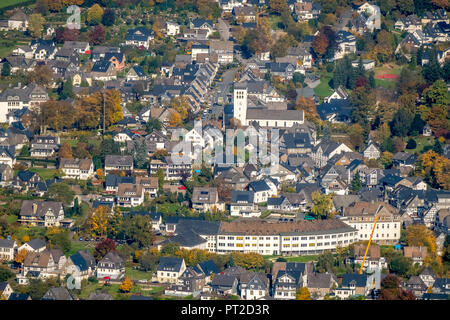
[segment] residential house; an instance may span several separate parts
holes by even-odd
[[[106,155],[105,160],[105,174],[107,174],[112,171],[133,171],[134,166],[133,165],[133,158],[132,156],[110,155]]]
[[[81,41],[64,41],[63,49],[69,49],[80,54],[90,54],[90,47],[89,42]]]
[[[27,15],[21,10],[19,8],[8,20],[8,30],[16,30],[24,32],[28,29],[29,19]]]
[[[236,295],[238,290],[238,279],[237,277],[233,275],[222,274],[218,274],[216,275],[215,275],[210,285],[211,287],[211,291],[218,294],[223,295]]]
[[[31,146],[30,153],[31,157],[49,157],[54,156],[59,149],[60,145],[60,138],[56,136],[35,136],[31,142]]]
[[[257,203],[267,202],[268,198],[277,195],[277,189],[267,183],[266,180],[256,180],[258,181],[253,181],[249,183],[248,187],[249,191],[252,191],[254,195],[254,202]]]
[[[60,161],[59,168],[66,174],[62,178],[66,178],[82,180],[87,180],[94,177],[94,167],[93,163],[91,159],[77,159],[61,158]]]
[[[198,211],[209,212],[207,211],[214,212],[217,210],[222,211],[226,210],[225,209],[225,203],[219,201],[218,192],[216,187],[194,187],[192,195],[192,206],[194,210]]]
[[[370,291],[373,287],[372,278],[366,274],[343,274],[342,277],[342,282],[340,286],[338,286],[334,292],[336,296],[342,299],[347,299],[354,296],[362,296],[364,297],[369,295]]]
[[[60,274],[62,269],[66,262],[66,258],[63,254],[61,250],[57,249],[46,249],[40,252],[29,252],[25,258],[23,264],[23,268],[21,273],[17,275],[17,279],[19,284],[28,284],[29,277],[43,279],[52,277],[56,277]]]
[[[185,262],[183,258],[169,257],[161,257],[157,270],[157,276],[158,282],[163,283],[176,283],[180,277],[186,270],[186,266]]]
[[[135,47],[148,49],[151,43],[154,39],[154,34],[153,30],[148,29],[144,28],[136,28],[134,29],[129,29],[125,38],[125,45],[135,46]]]
[[[314,273],[308,276],[306,286],[310,292],[311,296],[316,299],[323,299],[327,295],[333,292],[333,288],[338,288],[338,281],[334,274],[326,272],[328,273]]]
[[[354,253],[353,257],[348,259],[347,262],[356,264],[361,266],[365,255],[366,255],[363,268],[367,272],[372,272],[376,270],[386,269],[388,267],[386,259],[380,255],[380,247],[376,243],[372,243],[369,248],[368,252],[366,253],[367,245],[355,245],[353,249]]]
[[[117,77],[117,71],[115,65],[109,61],[105,60],[102,60],[95,62],[91,70],[91,76],[93,80],[108,81],[115,80]]]
[[[14,260],[15,254],[16,248],[17,250],[17,244],[15,240],[0,239],[0,261],[10,261]],[[2,291],[1,288],[0,291]]]
[[[116,252],[112,251],[107,253],[103,258],[103,259],[99,261],[97,265],[96,274],[98,279],[102,279],[109,280],[107,279],[116,280],[122,280],[125,275],[125,264],[123,260]]]
[[[230,204],[230,216],[251,217],[259,217],[261,213],[257,206],[255,200],[255,195],[253,191],[246,191],[232,190],[232,194]]]
[[[123,183],[118,185],[117,198],[117,205],[125,207],[133,207],[141,205],[144,201],[144,189],[142,185]]]
[[[114,66],[116,70],[117,71],[121,71],[125,66],[125,56],[123,53],[117,52],[109,52],[104,54],[104,59],[102,60],[111,62]]]
[[[75,284],[79,283],[83,280],[87,280],[89,277],[94,276],[97,264],[92,254],[87,250],[81,250],[76,253],[70,256],[67,260],[65,268],[65,274],[70,274],[74,278]]]
[[[142,186],[144,193],[145,194],[149,195],[150,198],[156,198],[158,193],[159,187],[158,177],[136,177],[136,184]]]
[[[256,22],[256,14],[257,16],[256,8],[252,6],[242,6],[238,7],[235,7],[232,12],[235,20],[237,24],[247,23],[252,22]]]
[[[311,157],[320,168],[324,167],[327,163],[329,159],[331,159],[334,155],[339,154],[343,152],[352,152],[352,150],[343,143],[340,143],[329,140],[322,140],[318,145],[314,146],[311,153]]]
[[[345,100],[349,99],[349,96],[347,92],[343,86],[341,85],[336,89],[335,89],[333,93],[327,98],[327,103],[329,103],[333,100]]]
[[[352,34],[350,32],[344,31],[341,30],[336,33],[336,38],[337,48],[334,55],[334,60],[342,59],[346,54],[356,53],[356,37]]]
[[[165,22],[166,26],[166,34],[169,36],[175,36],[179,34],[180,32],[180,25],[172,21],[167,21]]]
[[[397,243],[400,238],[401,228],[401,224],[402,222],[398,210],[389,204],[382,202],[367,202],[359,201],[348,207],[344,208],[342,215],[348,219],[343,221],[348,224],[348,225],[358,230],[359,239],[363,241],[369,240],[373,227],[376,216],[380,217],[377,222],[375,231],[373,235],[372,241],[381,244],[388,244],[392,245]]]
[[[0,282],[0,300],[4,300],[2,299],[8,300],[11,295],[14,292],[11,286],[6,282]]]
[[[264,273],[254,272],[248,272],[241,275],[239,279],[239,291],[241,299],[246,300],[258,300],[268,295],[269,293],[269,279]]]
[[[18,222],[24,225],[33,226],[57,227],[61,225],[61,222],[64,218],[64,212],[62,202],[50,201],[28,200],[24,200],[22,204],[21,210],[18,218]]]
[[[0,164],[7,167],[12,168],[13,166],[16,162],[15,150],[15,146],[0,146]],[[5,178],[9,177],[8,176],[8,172],[5,172],[6,174]],[[7,171],[7,168],[3,170]]]
[[[274,262],[272,269],[273,289],[273,296],[275,299],[286,300],[296,300],[296,295],[297,289],[305,285],[309,276],[314,272],[314,263],[282,262]]]
[[[375,144],[371,142],[368,146],[363,152],[364,158],[373,159],[377,159],[380,157],[380,153],[381,153],[379,149]]]
[[[206,38],[211,34],[214,29],[214,24],[212,20],[206,20],[202,18],[195,18],[190,21],[190,29],[200,31],[206,31]]]
[[[44,295],[41,300],[54,301],[74,300],[74,298],[71,293],[70,293],[66,287],[57,287],[53,288],[50,288]]]
[[[160,167],[163,171],[166,180],[181,180],[183,176],[189,178],[192,174],[192,164],[189,162],[175,163],[171,157],[165,157],[161,160],[157,160],[153,159],[150,162],[150,174],[155,174]]]
[[[0,122],[3,123],[8,122],[7,115],[12,112],[17,110],[21,110],[25,108],[31,109],[48,100],[48,96],[47,89],[41,86],[35,84],[31,84],[23,87],[19,86],[15,88],[7,88],[0,93]]]
[[[419,247],[412,246],[408,246],[403,248],[405,258],[411,258],[414,265],[416,262],[417,264],[422,265],[424,264],[425,260],[428,256],[428,252],[427,247],[423,247],[419,246]]]
[[[392,159],[394,166],[415,168],[415,163],[417,158],[414,154],[406,152],[397,152],[393,157]]]
[[[218,58],[218,63],[221,65],[225,65],[233,63],[233,51],[234,43],[231,41],[216,40],[212,40],[210,43],[209,50],[209,54],[212,55],[217,54]]]
[[[128,72],[126,76],[126,80],[129,81],[140,81],[140,80],[144,81],[148,79],[148,78],[141,66],[133,66]]]
[[[19,252],[23,250],[25,250],[28,252],[34,252],[36,253],[44,251],[46,248],[46,243],[42,240],[38,238],[36,238],[24,244],[18,248],[17,247],[17,252]]]
[[[303,1],[296,1],[293,7],[294,15],[297,21],[305,21],[318,18],[319,15],[321,11],[321,6],[319,2],[315,2],[306,0],[301,0]]]
[[[183,297],[189,295],[196,297],[200,294],[204,286],[205,282],[205,274],[199,269],[194,267],[187,267],[181,275],[177,280],[176,283],[171,284],[164,292],[165,295]]]
[[[402,283],[402,287],[406,290],[410,291],[411,292],[420,300],[427,291],[427,286],[419,276],[414,275],[410,277],[408,281]]]
[[[433,286],[435,281],[437,280],[437,277],[430,266],[428,266],[424,268],[424,269],[419,275],[419,276],[428,288]]]

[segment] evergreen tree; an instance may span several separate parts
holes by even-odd
[[[360,176],[359,172],[356,172],[352,181],[352,191],[356,193],[362,188],[362,185]]]
[[[421,117],[420,114],[416,114],[411,124],[411,126],[409,132],[410,134],[415,136],[419,134],[423,129],[426,123]]]
[[[394,136],[405,137],[410,129],[413,118],[412,114],[407,110],[404,108],[400,108],[394,115],[394,116],[391,122],[389,123],[391,131]]]
[[[440,139],[436,139],[432,150],[437,153],[437,154],[442,155],[444,151],[441,143],[439,140]]]
[[[67,78],[69,79],[64,83],[63,82],[62,88],[60,92],[60,100],[64,100],[68,98],[74,98],[73,87],[72,79],[71,78]]]
[[[371,88],[375,88],[376,87],[376,83],[374,75],[374,72],[370,72],[368,80],[369,85]]]
[[[406,144],[406,149],[415,149],[417,145],[416,141],[412,138],[411,137],[408,141],[407,146]]]
[[[146,148],[145,141],[146,140],[142,140],[141,142],[136,141],[135,143],[134,158],[135,164],[137,168],[145,168],[145,165],[147,161],[148,155]]]
[[[6,61],[3,65],[2,69],[1,74],[3,77],[7,77],[10,76],[11,72],[11,65],[7,62]]]

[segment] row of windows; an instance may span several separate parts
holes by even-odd
[[[299,239],[304,240],[317,240],[334,238],[333,239],[337,238],[352,236],[354,235],[353,231],[352,233],[348,233],[336,235],[315,236],[303,237],[296,237],[298,236],[290,237],[283,237],[283,241],[298,241]],[[237,237],[231,236],[218,236],[219,241],[220,240],[273,240],[278,240],[278,237],[266,237],[258,236],[260,237],[252,236],[253,237],[247,236],[235,236]]]

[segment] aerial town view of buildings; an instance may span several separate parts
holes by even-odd
[[[449,300],[450,293],[450,8],[448,0],[165,0],[1,0],[0,5],[0,300]]]

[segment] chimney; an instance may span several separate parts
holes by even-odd
[[[36,214],[38,205],[36,205],[38,204],[34,202],[32,205],[32,208],[33,214]]]

